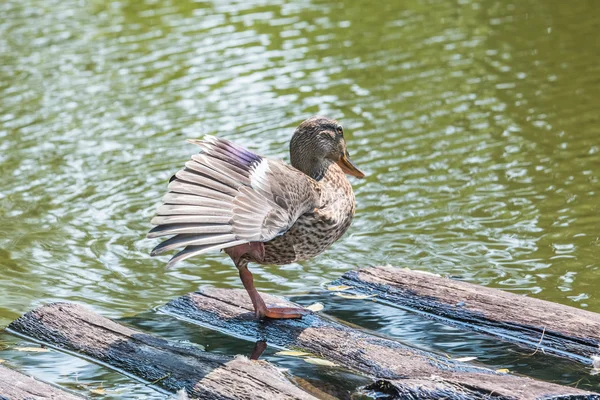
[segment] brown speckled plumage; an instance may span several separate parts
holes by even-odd
[[[202,151],[185,164],[185,168],[177,172],[169,184],[169,190],[151,223],[157,226],[149,232],[148,237],[173,236],[155,247],[151,254],[155,255],[177,248],[184,248],[169,261],[169,266],[187,258],[215,250],[224,249],[234,261],[259,315],[281,318],[277,312],[269,312],[255,290],[247,266],[250,261],[265,264],[284,264],[309,259],[323,252],[343,235],[351,224],[355,210],[355,198],[346,173],[360,178],[364,176],[350,161],[342,129],[337,121],[317,116],[304,121],[296,130],[290,142],[291,166],[282,161],[267,159],[229,141],[211,136],[191,142],[201,147]],[[291,313],[287,317],[300,315]]]
[[[337,164],[332,163],[322,179],[314,182],[320,192],[320,207],[301,215],[287,232],[265,243],[265,254],[263,260],[258,260],[248,256],[249,261],[265,264],[276,264],[280,265],[309,259],[322,253],[342,236],[350,226],[355,212],[355,199],[350,183],[341,169]]]

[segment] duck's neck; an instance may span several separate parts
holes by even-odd
[[[323,159],[319,160],[315,159],[295,159],[292,156],[292,166],[301,171],[315,180],[320,181],[324,177],[327,172],[329,168],[334,162],[328,159]]]

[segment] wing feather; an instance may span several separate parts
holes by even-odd
[[[176,215],[192,215],[215,216],[226,216],[233,217],[233,212],[229,209],[205,206],[193,205],[182,205],[164,204],[159,207],[157,211],[157,215],[161,216]]]
[[[207,253],[214,250],[219,250],[230,247],[246,243],[245,241],[239,240],[240,241],[235,241],[224,243],[210,245],[196,246],[188,246],[184,249],[171,258],[167,264],[167,268],[172,268],[176,263],[184,260],[191,257]]]
[[[172,192],[177,193],[190,194],[198,196],[207,197],[217,200],[220,200],[227,203],[233,201],[233,196],[229,195],[213,189],[187,182],[178,179],[174,179],[168,186],[168,189]]]
[[[229,198],[227,198],[227,203],[223,204],[223,200],[216,200],[208,197],[172,192],[170,192],[163,197],[163,204],[184,205],[195,205],[199,206],[219,208],[230,209],[229,204]]]
[[[311,211],[319,205],[320,195],[317,184],[308,176],[281,161],[269,160],[224,139],[208,136],[202,140],[189,141],[201,147],[201,153],[194,155],[174,177],[168,186],[169,192],[163,197],[163,201],[151,223],[157,225],[147,234],[150,238],[172,236],[155,247],[151,254],[156,255],[178,248],[184,248],[169,261],[168,266],[193,256],[250,242],[266,242],[287,231],[303,213]]]
[[[211,245],[230,242],[235,240],[235,235],[231,234],[213,235],[215,234],[179,234],[169,239],[162,242],[152,250],[151,256],[157,255],[164,252],[180,247],[191,245]]]
[[[225,224],[204,224],[183,223],[179,224],[160,225],[153,228],[147,235],[148,238],[154,238],[164,236],[182,234],[203,234],[210,233],[215,234],[228,233],[232,233],[232,226]]]

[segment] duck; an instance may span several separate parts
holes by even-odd
[[[342,126],[338,121],[322,116],[313,116],[302,122],[294,131],[289,146],[291,163],[265,157],[223,138],[212,136],[187,141],[201,148],[170,180],[168,190],[150,223],[156,226],[148,232],[147,238],[171,236],[156,246],[151,252],[152,257],[171,250],[180,249],[167,263],[168,268],[183,260],[213,251],[224,251],[237,267],[241,281],[249,296],[257,319],[301,318],[311,312],[303,308],[267,305],[255,287],[249,264],[282,265],[311,259],[322,253],[343,236],[351,224],[356,210],[355,196],[348,175],[358,178],[365,177],[350,158]]]

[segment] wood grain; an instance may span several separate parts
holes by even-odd
[[[313,314],[307,316],[300,320],[274,320],[258,321],[254,318],[249,298],[243,290],[231,290],[207,288],[199,292],[186,295],[172,301],[162,308],[163,312],[183,318],[191,322],[251,340],[264,340],[273,346],[298,349],[332,361],[340,366],[386,381],[379,384],[389,386],[390,391],[397,394],[391,398],[472,399],[544,399],[558,396],[562,399],[600,399],[600,396],[581,390],[513,375],[497,373],[488,369],[455,361],[430,353],[412,348],[395,341],[374,335]],[[263,293],[266,303],[292,304]]]
[[[51,345],[87,356],[150,382],[170,392],[176,392],[183,388],[193,398],[216,400],[235,399],[262,399],[266,400],[285,399],[316,399],[291,383],[280,370],[270,364],[260,361],[252,361],[245,357],[228,357],[203,351],[193,346],[175,343],[135,330],[103,317],[79,305],[66,303],[54,303],[36,309],[27,313],[9,325],[8,329]]]
[[[460,327],[493,335],[505,340],[517,343],[532,349],[539,348],[545,352],[591,364],[591,356],[600,353],[600,314],[594,313],[580,309],[512,293],[493,288],[485,287],[418,271],[389,267],[372,267],[349,272],[333,284],[351,285],[354,291],[367,294],[375,294],[377,298],[392,304],[425,313],[429,316]]]

